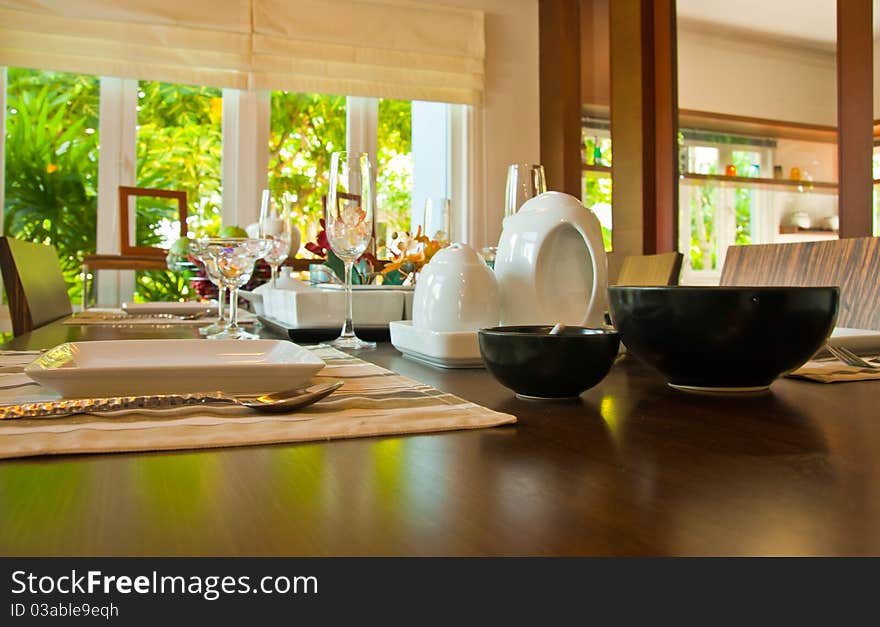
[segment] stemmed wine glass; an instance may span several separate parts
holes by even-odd
[[[211,336],[225,331],[227,323],[225,315],[226,291],[226,287],[222,285],[216,263],[213,257],[209,252],[209,239],[197,239],[190,242],[190,251],[194,258],[203,263],[207,277],[218,289],[218,318],[217,322],[199,329],[200,334],[210,337]]]
[[[283,202],[280,212],[276,202],[269,197],[269,190],[264,190],[259,225],[259,237],[269,242],[267,252],[264,257],[271,269],[271,288],[276,288],[276,277],[279,267],[289,256],[294,237],[292,219],[289,209],[289,202]]]
[[[438,241],[442,246],[446,246],[450,244],[452,240],[452,223],[451,200],[448,198],[433,198],[429,196],[425,201],[423,225],[424,223],[424,234],[430,239]]]
[[[534,164],[511,164],[508,169],[505,199],[505,218],[515,214],[526,201],[547,191],[544,170],[542,165]]]
[[[362,340],[356,336],[352,320],[352,273],[355,262],[367,249],[372,237],[372,217],[374,209],[374,194],[370,159],[368,153],[352,152],[334,152],[331,157],[331,167],[325,221],[327,237],[332,251],[343,261],[345,270],[346,315],[340,336],[330,344],[336,348],[357,349],[374,348],[376,343]]]
[[[221,285],[230,291],[230,313],[226,328],[221,332],[210,337],[214,339],[255,339],[259,337],[243,330],[238,324],[238,309],[237,305],[239,288],[249,281],[253,272],[256,261],[264,256],[268,250],[271,242],[263,239],[234,238],[208,240],[207,249],[215,265]]]

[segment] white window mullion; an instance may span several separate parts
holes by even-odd
[[[120,254],[118,192],[119,185],[134,185],[136,180],[136,161],[138,80],[102,77],[100,81],[99,131],[100,143],[98,173],[98,190],[96,247],[99,254]],[[134,289],[134,271],[100,271],[96,280],[98,305],[115,305],[124,300],[131,300]]]
[[[448,183],[449,193],[454,211],[453,233],[458,241],[469,243],[478,250],[485,246],[496,246],[498,241],[489,241],[488,233],[501,231],[501,211],[497,212],[497,221],[489,225],[489,213],[486,209],[486,174],[482,151],[483,147],[481,123],[481,115],[476,107],[467,105],[447,105],[449,118],[448,137]]]
[[[346,151],[351,152],[365,152],[369,154],[372,171],[372,181],[375,199],[377,195],[378,147],[378,99],[372,98],[348,96],[346,103]],[[372,217],[373,224],[372,228],[374,237],[376,237],[380,208],[375,205]],[[368,249],[369,253],[376,254],[377,243],[374,239]]]
[[[231,89],[223,89],[222,133],[223,137],[223,170],[222,174],[223,194],[222,221],[224,225],[235,225],[244,227],[258,220],[261,192],[268,186],[269,141],[271,117],[271,93],[267,91],[247,91]]]

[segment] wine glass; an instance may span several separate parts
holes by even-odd
[[[269,242],[268,251],[263,258],[271,268],[271,288],[276,288],[276,276],[279,268],[289,256],[294,238],[292,219],[289,202],[283,202],[280,211],[277,202],[269,196],[269,190],[264,190],[259,223],[259,237]]]
[[[270,240],[243,238],[226,238],[209,240],[208,251],[215,265],[221,284],[230,291],[230,312],[228,321],[224,330],[218,334],[209,336],[213,339],[255,339],[259,337],[243,330],[238,324],[238,309],[237,305],[239,288],[249,281],[253,272],[256,261],[266,255],[271,244]]]
[[[367,249],[372,238],[372,219],[374,208],[374,194],[370,159],[368,153],[350,152],[334,152],[331,157],[331,164],[325,221],[326,233],[331,249],[344,263],[345,275],[346,313],[341,335],[330,344],[336,348],[357,349],[374,348],[376,343],[362,340],[356,336],[352,320],[352,273],[355,262]]]
[[[505,199],[505,218],[515,214],[525,202],[531,198],[547,191],[544,170],[542,165],[534,164],[511,164],[508,169]]]
[[[209,247],[210,239],[198,239],[192,241],[190,245],[190,251],[193,257],[203,264],[208,280],[218,288],[218,320],[210,325],[199,329],[200,334],[205,335],[209,337],[222,332],[226,329],[227,321],[225,315],[226,291],[226,287],[222,285],[216,263],[209,251]]]
[[[438,241],[443,246],[447,246],[452,241],[451,232],[452,228],[451,201],[449,198],[433,198],[429,196],[425,199],[424,217],[423,221],[424,227],[424,233],[429,239]]]

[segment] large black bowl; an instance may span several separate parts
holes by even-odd
[[[487,369],[497,380],[520,396],[532,398],[573,398],[600,382],[610,369],[619,350],[619,335],[615,330],[577,327],[565,327],[559,335],[549,335],[552,326],[510,326],[481,329],[478,334],[480,352]]]
[[[835,287],[635,287],[617,286],[609,288],[609,300],[612,320],[628,350],[661,371],[673,387],[711,391],[744,391],[765,389],[780,375],[800,367],[821,347],[833,329],[838,311],[839,289]]]

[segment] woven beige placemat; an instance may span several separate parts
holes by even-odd
[[[264,414],[236,407],[206,408],[198,407],[151,413],[130,413],[117,417],[82,415],[56,419],[0,421],[0,458],[66,454],[191,449],[309,441],[372,436],[423,433],[489,427],[517,422],[514,416],[497,412],[420,383],[331,348],[315,348],[315,353],[328,363],[317,379],[345,379],[344,386],[324,400],[291,414]],[[53,396],[41,387],[27,383],[26,375],[11,373],[0,374],[0,403],[5,404]],[[15,360],[15,356],[0,355],[0,364]]]

